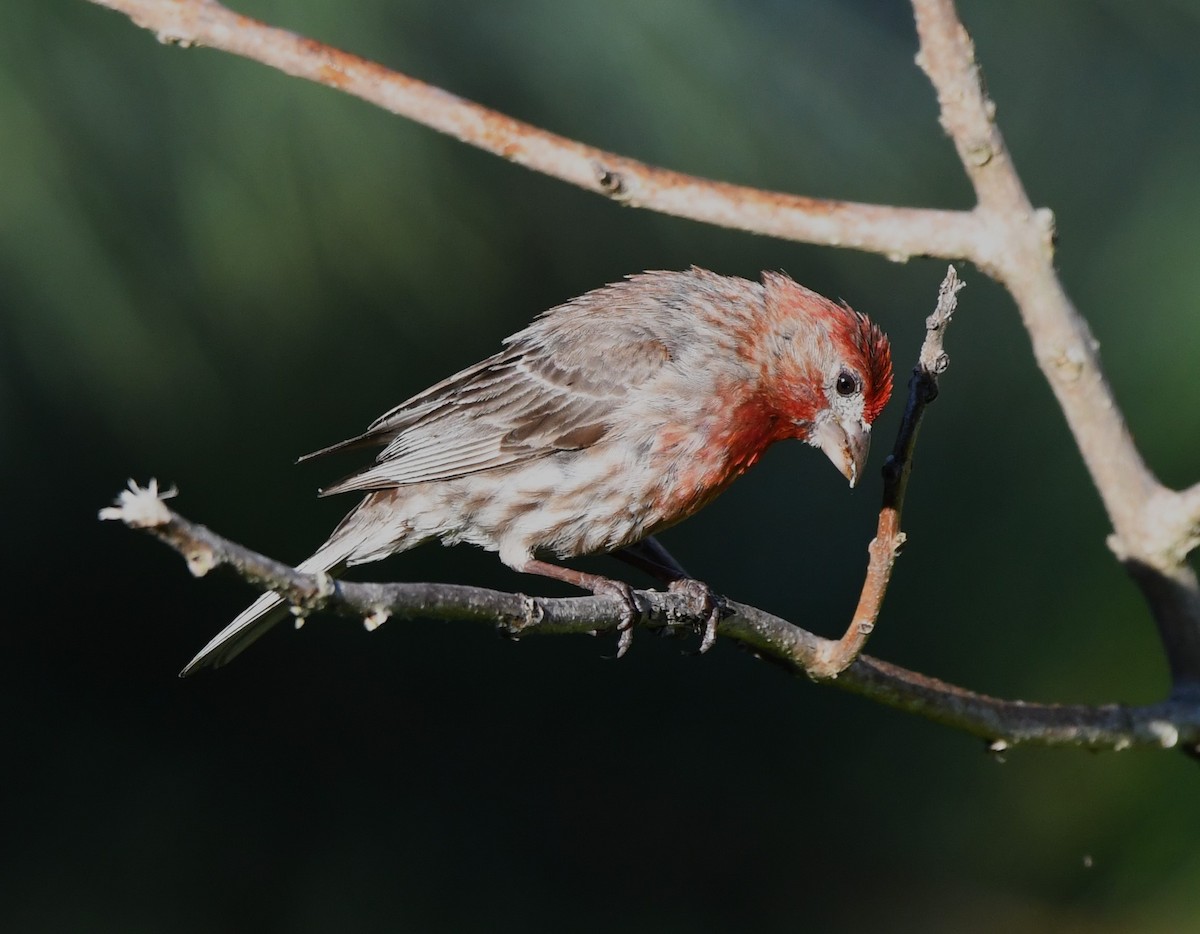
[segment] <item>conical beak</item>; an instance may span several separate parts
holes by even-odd
[[[832,420],[818,426],[810,441],[826,454],[834,465],[847,479],[852,489],[862,476],[870,445],[870,425],[862,423],[848,427]]]

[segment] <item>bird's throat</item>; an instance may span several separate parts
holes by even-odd
[[[761,398],[755,395],[710,421],[703,445],[689,449],[683,437],[675,438],[668,433],[662,437],[664,452],[674,459],[671,482],[662,489],[658,507],[664,526],[673,524],[693,514],[709,503],[755,463],[772,443],[796,433],[791,422],[781,417]]]

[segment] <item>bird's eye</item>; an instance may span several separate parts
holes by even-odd
[[[861,390],[860,382],[857,377],[848,372],[844,371],[838,375],[835,385],[836,392],[841,396],[845,397],[853,395]]]

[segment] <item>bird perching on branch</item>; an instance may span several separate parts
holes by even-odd
[[[363,491],[366,495],[299,571],[336,573],[347,566],[375,561],[433,539],[485,547],[515,570],[561,580],[598,594],[617,595],[625,605],[621,650],[625,648],[638,609],[630,585],[549,561],[612,552],[701,597],[710,616],[705,648],[714,636],[718,610],[709,588],[691,579],[651,536],[697,512],[756,462],[771,443],[788,438],[803,440],[823,451],[853,486],[862,475],[872,424],[891,395],[892,375],[889,341],[867,317],[812,292],[782,274],[765,272],[760,283],[694,268],[681,272],[646,272],[587,293],[548,311],[505,342],[504,350],[401,403],[356,437],[309,456],[366,445],[383,446],[373,466],[322,491],[323,495]],[[283,598],[266,592],[208,643],[182,673],[226,663],[287,614]]]

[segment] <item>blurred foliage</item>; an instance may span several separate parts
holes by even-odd
[[[1175,754],[1017,750],[1001,765],[971,739],[836,692],[795,682],[724,643],[700,659],[646,636],[619,665],[603,642],[561,639],[507,643],[467,626],[391,625],[372,635],[325,620],[267,640],[227,669],[182,683],[173,674],[249,595],[228,577],[196,583],[164,548],[94,520],[128,474],[179,483],[181,511],[266,552],[297,560],[321,540],[347,503],[313,500],[312,490],[354,463],[291,467],[293,456],[351,434],[398,400],[485,354],[540,310],[633,270],[699,265],[747,277],[775,267],[873,314],[892,334],[903,374],[944,268],[767,240],[626,209],[499,161],[337,94],[214,51],[165,48],[123,18],[76,0],[7,5],[0,51],[0,475],[8,492],[4,544],[9,596],[3,669],[7,770],[0,925],[11,931],[442,930],[1172,932],[1200,928],[1197,765]],[[919,71],[908,6],[871,0],[662,0],[656,3],[244,0],[238,10],[358,52],[553,130],[671,167],[762,187],[903,204],[966,207],[971,198]],[[1167,686],[1152,626],[1133,588],[1104,549],[1105,518],[1007,296],[969,267],[944,392],[925,425],[906,521],[910,538],[873,652],[1005,697],[1068,701],[1151,701]],[[1057,212],[1062,276],[1103,344],[1108,372],[1150,464],[1173,485],[1197,480],[1200,191],[1200,13],[1195,3],[962,3],[1009,141],[1033,198]],[[853,604],[879,485],[852,494],[817,455],[785,445],[712,507],[667,535],[673,551],[717,588],[832,634]],[[484,553],[426,548],[370,570],[373,576],[529,587]]]

